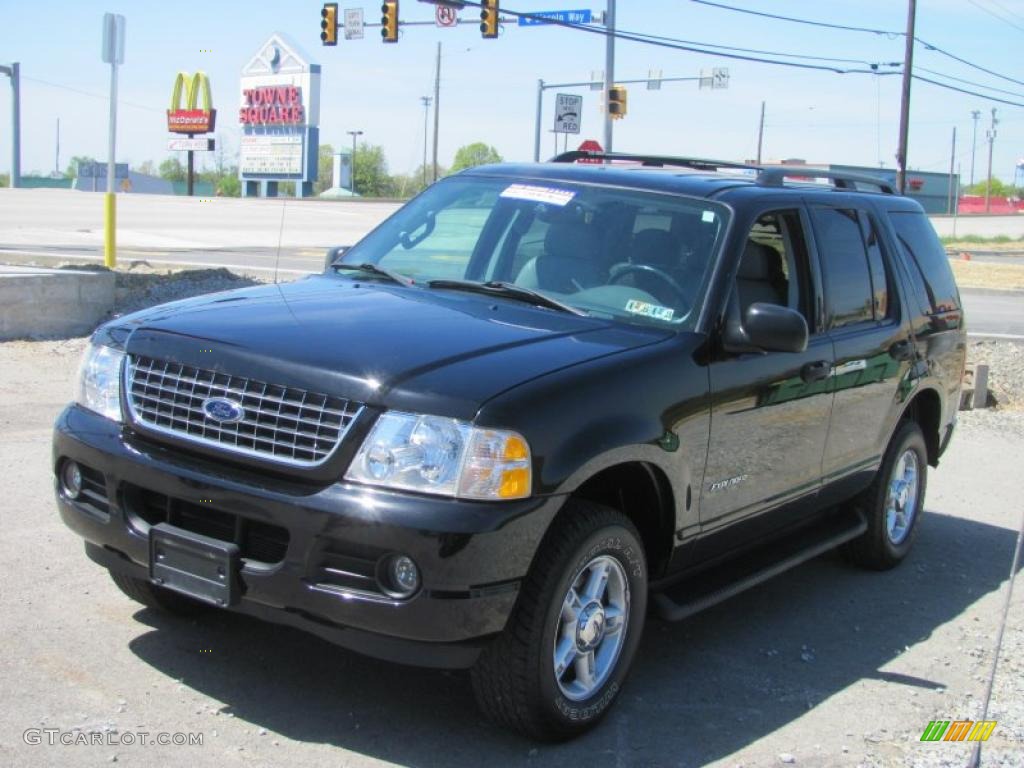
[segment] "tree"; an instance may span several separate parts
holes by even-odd
[[[1012,186],[1006,184],[997,178],[992,178],[990,195],[996,197],[1001,197],[1012,196],[1014,189]],[[975,184],[964,189],[965,194],[985,196],[987,180],[981,180]]]
[[[10,183],[10,179],[9,174],[5,173],[0,175],[0,188],[8,187]]]
[[[476,142],[459,148],[455,156],[451,171],[454,172],[479,165],[502,162],[503,158],[493,147],[482,142]]]
[[[64,174],[66,178],[77,178],[78,174],[78,168],[81,163],[92,163],[96,160],[90,156],[73,156],[69,162],[69,164]]]
[[[146,160],[137,166],[136,172],[144,175],[153,176],[157,175],[156,167],[152,160]]]
[[[160,177],[166,180],[174,182],[186,181],[187,175],[187,169],[177,157],[170,157],[159,164],[159,173]]]
[[[238,170],[237,166],[230,166],[225,169],[224,175],[220,178],[219,183],[215,185],[215,192],[218,196],[233,197],[241,197],[241,182],[238,176]]]
[[[313,189],[314,195],[318,195],[331,187],[333,181],[332,177],[333,173],[333,158],[335,151],[331,144],[322,144],[319,146],[318,163],[318,175]]]
[[[393,186],[387,172],[387,165],[382,146],[363,143],[358,146],[354,161],[354,176],[355,192],[364,197],[385,197],[394,194]]]

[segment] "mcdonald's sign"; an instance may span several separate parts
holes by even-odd
[[[196,134],[214,132],[216,112],[213,108],[209,79],[204,72],[198,71],[190,77],[186,72],[179,72],[175,79],[169,108],[167,112],[168,130],[173,133]],[[202,108],[199,107],[200,90],[202,93]]]

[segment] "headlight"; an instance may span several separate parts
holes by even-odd
[[[530,452],[526,441],[515,432],[475,427],[466,422],[441,417],[395,412],[389,412],[381,416],[361,446],[346,476],[347,480],[385,487],[473,499],[517,499],[529,496],[532,483]]]
[[[120,391],[122,364],[125,356],[123,351],[116,350],[110,347],[90,343],[83,356],[79,369],[74,399],[80,405],[117,422],[121,420]]]

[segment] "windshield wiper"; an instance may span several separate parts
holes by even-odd
[[[427,282],[427,286],[431,288],[444,288],[474,292],[511,299],[580,316],[588,316],[587,312],[560,301],[537,291],[510,283],[499,281],[480,282],[465,280],[443,279],[435,279]]]
[[[413,279],[388,269],[369,262],[359,264],[337,263],[331,266],[337,270],[347,270],[360,271],[384,277],[394,282],[408,286],[414,285]]]

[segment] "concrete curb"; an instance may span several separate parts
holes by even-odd
[[[113,272],[0,266],[0,340],[47,337],[60,338],[86,335],[91,332],[113,308],[115,295],[115,276]]]

